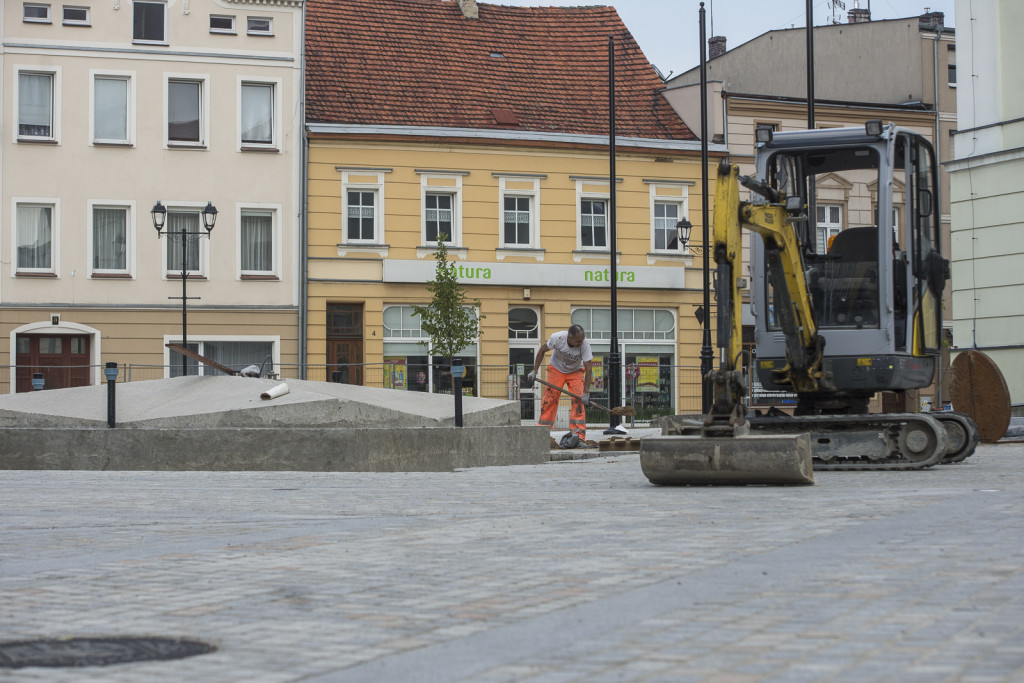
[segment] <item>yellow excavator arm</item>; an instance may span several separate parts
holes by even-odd
[[[715,192],[713,249],[716,265],[716,293],[718,304],[718,346],[722,354],[719,370],[712,372],[713,395],[713,414],[742,414],[744,386],[735,377],[741,371],[742,335],[740,281],[742,258],[742,228],[758,234],[764,242],[773,294],[772,309],[787,341],[787,365],[777,372],[780,383],[789,385],[797,392],[812,392],[818,389],[823,376],[821,365],[824,340],[819,334],[811,299],[805,279],[800,250],[793,224],[805,207],[787,209],[785,203],[762,203],[740,202],[738,186],[742,183],[757,190],[767,191],[753,181],[740,176],[738,167],[724,162],[719,166]]]

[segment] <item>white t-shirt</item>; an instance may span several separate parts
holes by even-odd
[[[560,372],[567,373],[582,369],[583,363],[594,359],[589,341],[585,338],[579,347],[570,347],[567,342],[568,336],[568,331],[555,332],[549,339],[547,345],[552,352],[550,364]]]

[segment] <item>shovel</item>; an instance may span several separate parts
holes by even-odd
[[[631,405],[609,408],[599,403],[593,401],[589,401],[589,405],[596,407],[612,415],[621,416],[633,416],[636,414],[634,409]],[[534,381],[543,385],[551,388],[578,400],[582,401],[582,397],[541,379],[538,376]]]

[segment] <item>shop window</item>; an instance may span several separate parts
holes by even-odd
[[[420,327],[420,318],[414,314],[411,305],[392,305],[384,308],[383,315],[384,384],[386,388],[433,393],[452,393],[452,381],[448,360],[430,353],[428,336]],[[463,349],[456,357],[462,360],[466,371],[462,382],[463,394],[478,396],[477,367],[478,344],[472,343]]]

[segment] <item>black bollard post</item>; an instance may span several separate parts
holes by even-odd
[[[451,372],[453,380],[453,389],[455,405],[455,427],[463,427],[462,401],[462,380],[465,370],[462,360],[458,358],[453,358],[451,362]]]
[[[116,362],[106,362],[104,370],[104,374],[107,380],[108,391],[107,392],[107,422],[108,428],[113,428],[116,426],[115,417],[115,402],[116,382],[118,374],[118,367]]]

